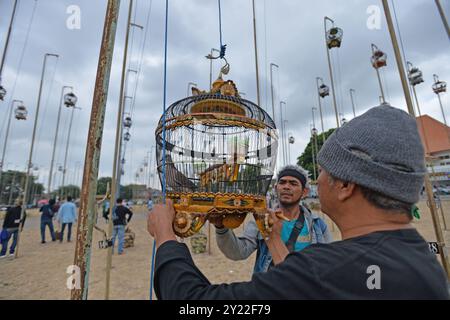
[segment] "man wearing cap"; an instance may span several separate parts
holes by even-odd
[[[327,140],[317,156],[321,169],[318,181],[318,190],[322,211],[330,217],[340,229],[342,240],[326,244],[313,244],[301,251],[289,253],[279,235],[281,223],[272,212],[275,225],[267,245],[276,248],[282,262],[264,272],[254,274],[251,281],[231,284],[212,285],[196,267],[185,244],[177,243],[172,227],[174,211],[171,201],[165,206],[157,205],[148,218],[148,231],[154,236],[157,248],[155,264],[155,292],[159,299],[387,299],[449,299],[447,279],[443,269],[433,254],[429,251],[427,243],[411,224],[411,210],[418,199],[425,175],[424,152],[415,120],[404,111],[385,105],[371,109],[335,131]]]
[[[302,250],[311,244],[316,243],[327,243],[331,242],[332,237],[324,221],[318,216],[300,204],[301,199],[307,196],[309,189],[306,171],[298,166],[288,165],[281,169],[278,174],[275,188],[279,204],[278,210],[290,221],[284,221],[275,227],[280,227],[279,234],[282,240],[289,252]],[[272,250],[277,250],[277,247],[268,246],[258,229],[254,220],[252,219],[245,225],[243,234],[238,238],[232,230],[222,227],[224,226],[216,222],[216,239],[218,247],[224,254],[228,258],[232,260],[242,260],[247,259],[256,249],[257,253],[254,268],[254,272],[265,272],[272,266],[281,262],[276,251],[272,257]]]

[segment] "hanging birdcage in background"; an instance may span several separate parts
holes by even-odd
[[[445,81],[443,81],[439,80],[437,75],[435,73],[433,76],[435,81],[432,86],[432,88],[433,92],[437,94],[441,93],[445,93],[446,91],[446,87],[447,85]]]
[[[418,68],[413,66],[410,62],[407,62],[408,68],[409,66],[408,73],[408,78],[411,85],[414,86],[423,82],[424,82],[422,72]]]
[[[161,180],[166,182],[167,197],[173,200],[176,213],[173,226],[177,236],[187,237],[197,233],[207,220],[221,223],[228,228],[235,228],[241,225],[248,213],[252,213],[262,234],[267,236],[272,225],[266,210],[265,195],[271,182],[276,161],[278,137],[275,124],[268,114],[254,103],[241,98],[233,81],[229,80],[223,81],[221,75],[213,84],[210,92],[193,90],[193,95],[174,103],[166,110],[165,131],[165,141],[163,141],[163,133],[164,117],[160,119],[156,132],[158,172]],[[165,166],[165,179],[163,179],[163,166]]]
[[[17,106],[15,110],[15,118],[18,120],[27,120],[28,111],[27,111],[26,107],[22,104],[21,104]]]
[[[124,135],[124,140],[128,142],[128,140],[129,142],[131,138],[131,134],[128,132],[127,131]]]
[[[341,28],[335,27],[333,27],[327,31],[326,36],[327,45],[329,49],[336,47],[338,48],[341,46],[343,34],[343,30]]]
[[[292,136],[289,137],[289,142],[290,144],[294,144],[295,142],[295,138]]]
[[[64,103],[66,107],[74,107],[76,104],[78,99],[74,93],[72,92],[71,92],[64,95]]]
[[[372,45],[372,55],[371,60],[372,66],[376,69],[383,67],[387,65],[387,56],[384,52],[380,50],[373,44]]]
[[[132,124],[132,120],[130,116],[127,116],[124,120],[124,127],[127,128],[131,128]]]
[[[3,101],[5,96],[6,96],[7,91],[6,90],[3,86],[0,85],[0,100]]]
[[[321,98],[323,98],[329,95],[329,87],[326,85],[322,83],[319,87],[319,94]]]

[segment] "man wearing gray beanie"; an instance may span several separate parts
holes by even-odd
[[[324,144],[318,156],[321,171],[318,180],[318,191],[322,210],[336,223],[342,233],[342,240],[326,244],[321,243],[313,244],[299,252],[286,253],[281,262],[266,272],[254,274],[251,281],[224,285],[212,285],[195,266],[187,247],[177,242],[172,229],[173,210],[171,204],[154,208],[148,219],[148,230],[155,239],[158,248],[155,263],[155,291],[159,299],[226,299],[241,300],[264,299],[449,299],[448,285],[444,271],[434,255],[429,251],[427,243],[411,225],[411,206],[418,201],[425,174],[424,155],[415,120],[403,111],[386,105],[371,109],[335,131]],[[280,237],[273,236],[268,241],[281,252],[288,252]],[[272,211],[275,226],[282,223]]]

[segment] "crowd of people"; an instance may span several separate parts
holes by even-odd
[[[59,241],[61,244],[64,240],[65,231],[67,230],[66,242],[71,242],[73,225],[77,222],[77,208],[72,197],[68,195],[62,202],[55,199],[49,199],[47,203],[41,206],[39,210],[40,214],[40,228],[41,244],[46,244],[46,235],[49,233],[52,242]],[[23,210],[23,217],[21,219],[23,203],[19,198],[13,207],[9,208],[5,215],[2,228],[0,235],[1,244],[0,259],[7,257],[8,248],[10,257],[14,257],[17,244],[18,234],[23,230],[27,214],[26,210]],[[125,227],[130,221],[133,214],[127,204],[123,199],[119,198],[113,209],[113,225],[114,225],[112,238],[113,248],[117,238],[118,240],[118,254],[122,255],[124,251]],[[104,206],[103,215],[108,223],[109,206]],[[109,205],[109,200],[103,202]]]

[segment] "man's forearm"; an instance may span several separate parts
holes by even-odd
[[[272,256],[273,262],[276,265],[284,261],[289,252],[286,246],[282,241],[280,235],[271,235],[271,237],[266,242],[267,245]]]

